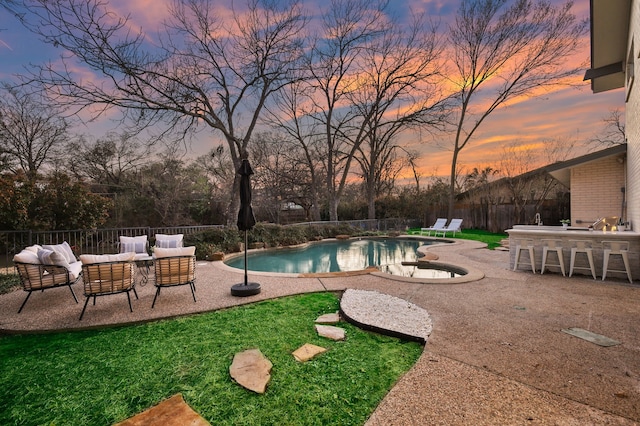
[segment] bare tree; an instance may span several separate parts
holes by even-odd
[[[254,169],[255,173],[254,186],[256,194],[254,198],[256,207],[261,207],[268,212],[273,222],[281,223],[280,215],[283,205],[294,203],[304,208],[306,220],[313,220],[310,215],[312,204],[312,183],[303,150],[299,144],[284,137],[280,134],[274,133],[258,133],[254,139],[252,154],[255,159]]]
[[[509,195],[514,205],[514,223],[533,223],[533,217],[525,217],[525,209],[527,205],[534,205],[538,212],[545,200],[549,199],[554,190],[561,188],[561,183],[547,173],[540,165],[545,165],[568,159],[573,153],[575,146],[575,140],[571,139],[544,141],[544,150],[536,152],[523,147],[521,143],[515,142],[504,147],[500,158],[499,165],[502,176],[504,176]]]
[[[5,83],[1,86],[0,105],[0,155],[5,163],[5,167],[14,173],[18,170],[22,170],[30,182],[35,182],[39,171],[45,164],[52,162],[62,149],[68,138],[68,124],[61,114],[61,111],[40,95],[28,92],[25,87],[13,87]]]
[[[33,78],[45,84],[50,91],[57,93],[59,102],[82,109],[101,107],[93,116],[97,116],[114,107],[123,110],[122,122],[133,123],[137,129],[160,125],[167,129],[160,136],[166,137],[169,131],[181,139],[203,125],[225,137],[235,168],[240,166],[240,153],[247,148],[266,102],[271,95],[290,82],[290,74],[298,65],[305,21],[298,1],[248,0],[246,10],[232,10],[233,20],[223,20],[211,0],[174,0],[170,7],[170,18],[161,24],[161,29],[156,36],[152,32],[134,31],[129,17],[116,16],[106,0],[23,0],[28,13],[22,17],[25,24],[45,41],[66,50],[61,59],[62,67],[50,63],[36,68],[40,71]],[[97,79],[83,79],[73,73],[75,60],[97,74]],[[237,197],[231,197],[228,219],[229,223],[238,204]],[[236,178],[234,188],[239,184]]]
[[[347,94],[357,114],[362,120],[352,134],[358,136],[350,138],[356,148],[355,155],[363,173],[367,197],[369,219],[375,219],[375,200],[382,186],[396,180],[392,177],[398,173],[398,145],[393,143],[397,136],[410,128],[419,126],[423,130],[429,131],[443,127],[445,122],[446,103],[441,94],[437,84],[440,80],[440,65],[438,58],[441,52],[434,28],[427,28],[423,16],[416,15],[411,26],[391,25],[363,51],[361,61],[363,69],[359,78],[362,87]]]
[[[207,223],[224,223],[217,218],[225,216],[224,212],[229,204],[229,200],[232,194],[229,194],[228,188],[232,186],[236,174],[230,154],[225,150],[222,144],[213,149],[206,155],[201,156],[196,159],[195,163],[199,169],[201,175],[205,176],[206,181],[210,192],[209,200],[207,204],[210,218]]]
[[[406,149],[402,148],[406,153],[407,164],[411,169],[414,181],[416,185],[415,190],[416,195],[420,193],[420,180],[422,176],[417,166],[417,161],[420,157],[419,153],[415,151],[407,151]]]
[[[353,163],[361,146],[366,140],[379,142],[381,137],[388,143],[394,136],[413,125],[421,124],[425,127],[439,122],[438,114],[443,108],[436,83],[439,73],[438,59],[439,48],[434,29],[429,27],[426,21],[417,16],[409,25],[402,25],[387,13],[388,1],[344,0],[333,0],[323,18],[323,31],[313,45],[309,58],[308,69],[310,73],[312,116],[322,131],[323,155],[329,203],[329,220],[338,220],[337,210]],[[370,170],[374,170],[379,167],[375,165]]]
[[[450,176],[449,207],[449,216],[453,215],[455,191],[454,185],[457,165],[461,151],[470,143],[479,127],[495,110],[516,97],[533,96],[543,93],[547,88],[561,84],[568,84],[568,78],[583,71],[584,66],[570,64],[567,59],[577,48],[588,28],[587,21],[578,21],[571,12],[572,1],[556,7],[546,1],[516,0],[463,0],[456,16],[455,23],[450,26],[449,39],[453,52],[451,81],[458,89],[458,112]]]
[[[268,121],[271,126],[286,134],[285,138],[296,143],[301,151],[294,161],[306,171],[308,178],[304,180],[308,183],[305,199],[300,199],[299,203],[305,208],[309,221],[320,221],[320,206],[319,195],[322,184],[322,157],[320,153],[321,135],[322,131],[317,121],[313,119],[312,104],[309,93],[307,93],[308,85],[302,79],[281,90],[274,98],[274,108],[269,110]]]
[[[321,132],[323,165],[326,178],[326,188],[328,193],[330,221],[338,220],[337,210],[340,199],[357,145],[351,144],[343,135],[349,122],[356,119],[347,94],[359,86],[357,77],[362,70],[358,61],[360,55],[367,47],[368,42],[383,31],[385,16],[383,12],[386,2],[378,1],[371,3],[365,0],[331,0],[322,19],[322,29],[312,46],[307,66],[310,76],[308,90],[308,101],[312,103],[311,114]],[[365,126],[371,117],[362,117],[361,121]],[[355,144],[362,142],[362,134]]]
[[[626,143],[625,126],[623,121],[624,115],[620,109],[609,110],[609,115],[602,120],[605,126],[601,133],[594,138],[590,140],[590,144],[600,147],[609,147]]]
[[[474,167],[465,177],[463,183],[464,190],[470,203],[470,214],[473,215],[473,222],[477,227],[482,225],[493,232],[501,232],[502,230],[495,229],[497,218],[497,211],[496,206],[501,200],[500,193],[492,183],[496,178],[500,171],[490,166],[481,169]]]
[[[72,173],[77,177],[86,179],[117,190],[124,182],[128,173],[132,172],[148,161],[149,150],[135,137],[125,132],[120,134],[110,133],[92,142],[83,136],[67,145],[67,152],[69,153],[68,166]]]
[[[355,158],[361,171],[368,208],[368,219],[376,219],[375,200],[384,193],[389,194],[395,186],[396,179],[403,169],[414,164],[416,158],[396,144],[392,138],[392,133],[385,133],[379,136],[377,130],[372,130],[367,138],[359,147],[358,154]]]

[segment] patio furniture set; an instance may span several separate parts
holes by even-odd
[[[17,269],[23,289],[28,293],[17,313],[22,311],[32,293],[58,287],[68,286],[76,303],[79,303],[72,286],[82,279],[86,299],[79,320],[84,316],[89,300],[93,299],[94,306],[97,297],[122,293],[126,293],[130,311],[133,312],[130,296],[130,291],[138,298],[136,290],[136,276],[140,277],[141,285],[147,284],[152,266],[156,290],[152,305],[154,307],[162,287],[189,285],[195,303],[195,246],[183,247],[183,234],[174,235],[156,234],[152,256],[148,254],[148,240],[147,235],[133,237],[121,236],[119,243],[119,253],[98,255],[82,254],[78,260],[67,242],[54,245],[35,245],[27,247],[13,257],[14,263]]]

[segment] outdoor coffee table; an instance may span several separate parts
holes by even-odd
[[[145,256],[147,257],[142,257],[135,259],[136,265],[141,276],[141,281],[140,285],[142,286],[146,285],[149,279],[150,272],[154,263],[154,258],[151,256]]]

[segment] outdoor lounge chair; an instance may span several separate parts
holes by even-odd
[[[195,247],[169,248],[162,248],[156,247],[154,254],[154,265],[155,279],[154,284],[157,288],[152,305],[153,309],[162,287],[169,287],[185,285],[189,285],[194,302],[196,302],[195,293]]]
[[[155,247],[164,248],[178,248],[183,247],[183,234],[175,234],[171,235],[165,234],[155,234]]]
[[[135,260],[144,259],[149,257],[148,251],[149,245],[147,235],[141,235],[136,237],[120,236],[119,239],[119,253],[126,253],[135,252]]]
[[[445,237],[447,232],[453,232],[453,237],[455,237],[455,233],[461,231],[461,225],[463,220],[461,219],[452,219],[450,223],[443,229],[435,232],[435,236],[437,237],[439,233],[442,233],[442,237]]]
[[[84,287],[85,303],[81,314],[79,320],[83,318],[89,299],[93,297],[93,304],[95,305],[97,296],[103,296],[121,293],[126,293],[130,310],[132,312],[132,307],[129,292],[133,291],[137,300],[139,298],[135,289],[135,263],[133,259],[135,253],[124,253],[119,255],[85,255],[81,256]],[[126,257],[126,260],[121,260],[109,261],[113,259],[122,259]]]
[[[427,232],[427,235],[430,236],[432,231],[437,232],[442,230],[446,228],[447,219],[445,218],[438,218],[434,224],[430,227],[425,228],[421,228],[420,235],[423,235],[424,232]]]

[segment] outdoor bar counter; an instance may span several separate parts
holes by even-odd
[[[540,273],[542,262],[543,248],[546,243],[542,240],[551,239],[560,240],[564,259],[565,269],[568,277],[570,262],[572,240],[585,240],[589,241],[593,250],[594,265],[598,279],[602,279],[603,265],[603,242],[610,241],[625,241],[629,243],[628,257],[633,281],[640,279],[640,233],[635,231],[590,230],[589,228],[575,227],[523,225],[516,225],[511,229],[507,230],[509,237],[510,259],[510,266],[513,270],[518,241],[527,240],[533,240],[536,273]],[[626,272],[612,272],[613,270],[624,271],[625,267],[620,255],[610,255],[607,278],[614,278],[626,279]],[[574,274],[591,275],[589,269],[576,269],[590,267],[585,253],[578,253],[576,257]],[[545,273],[560,273],[560,268],[549,264],[558,264],[556,253],[551,253],[548,257]],[[528,260],[528,252],[523,250],[517,270],[531,270]]]

